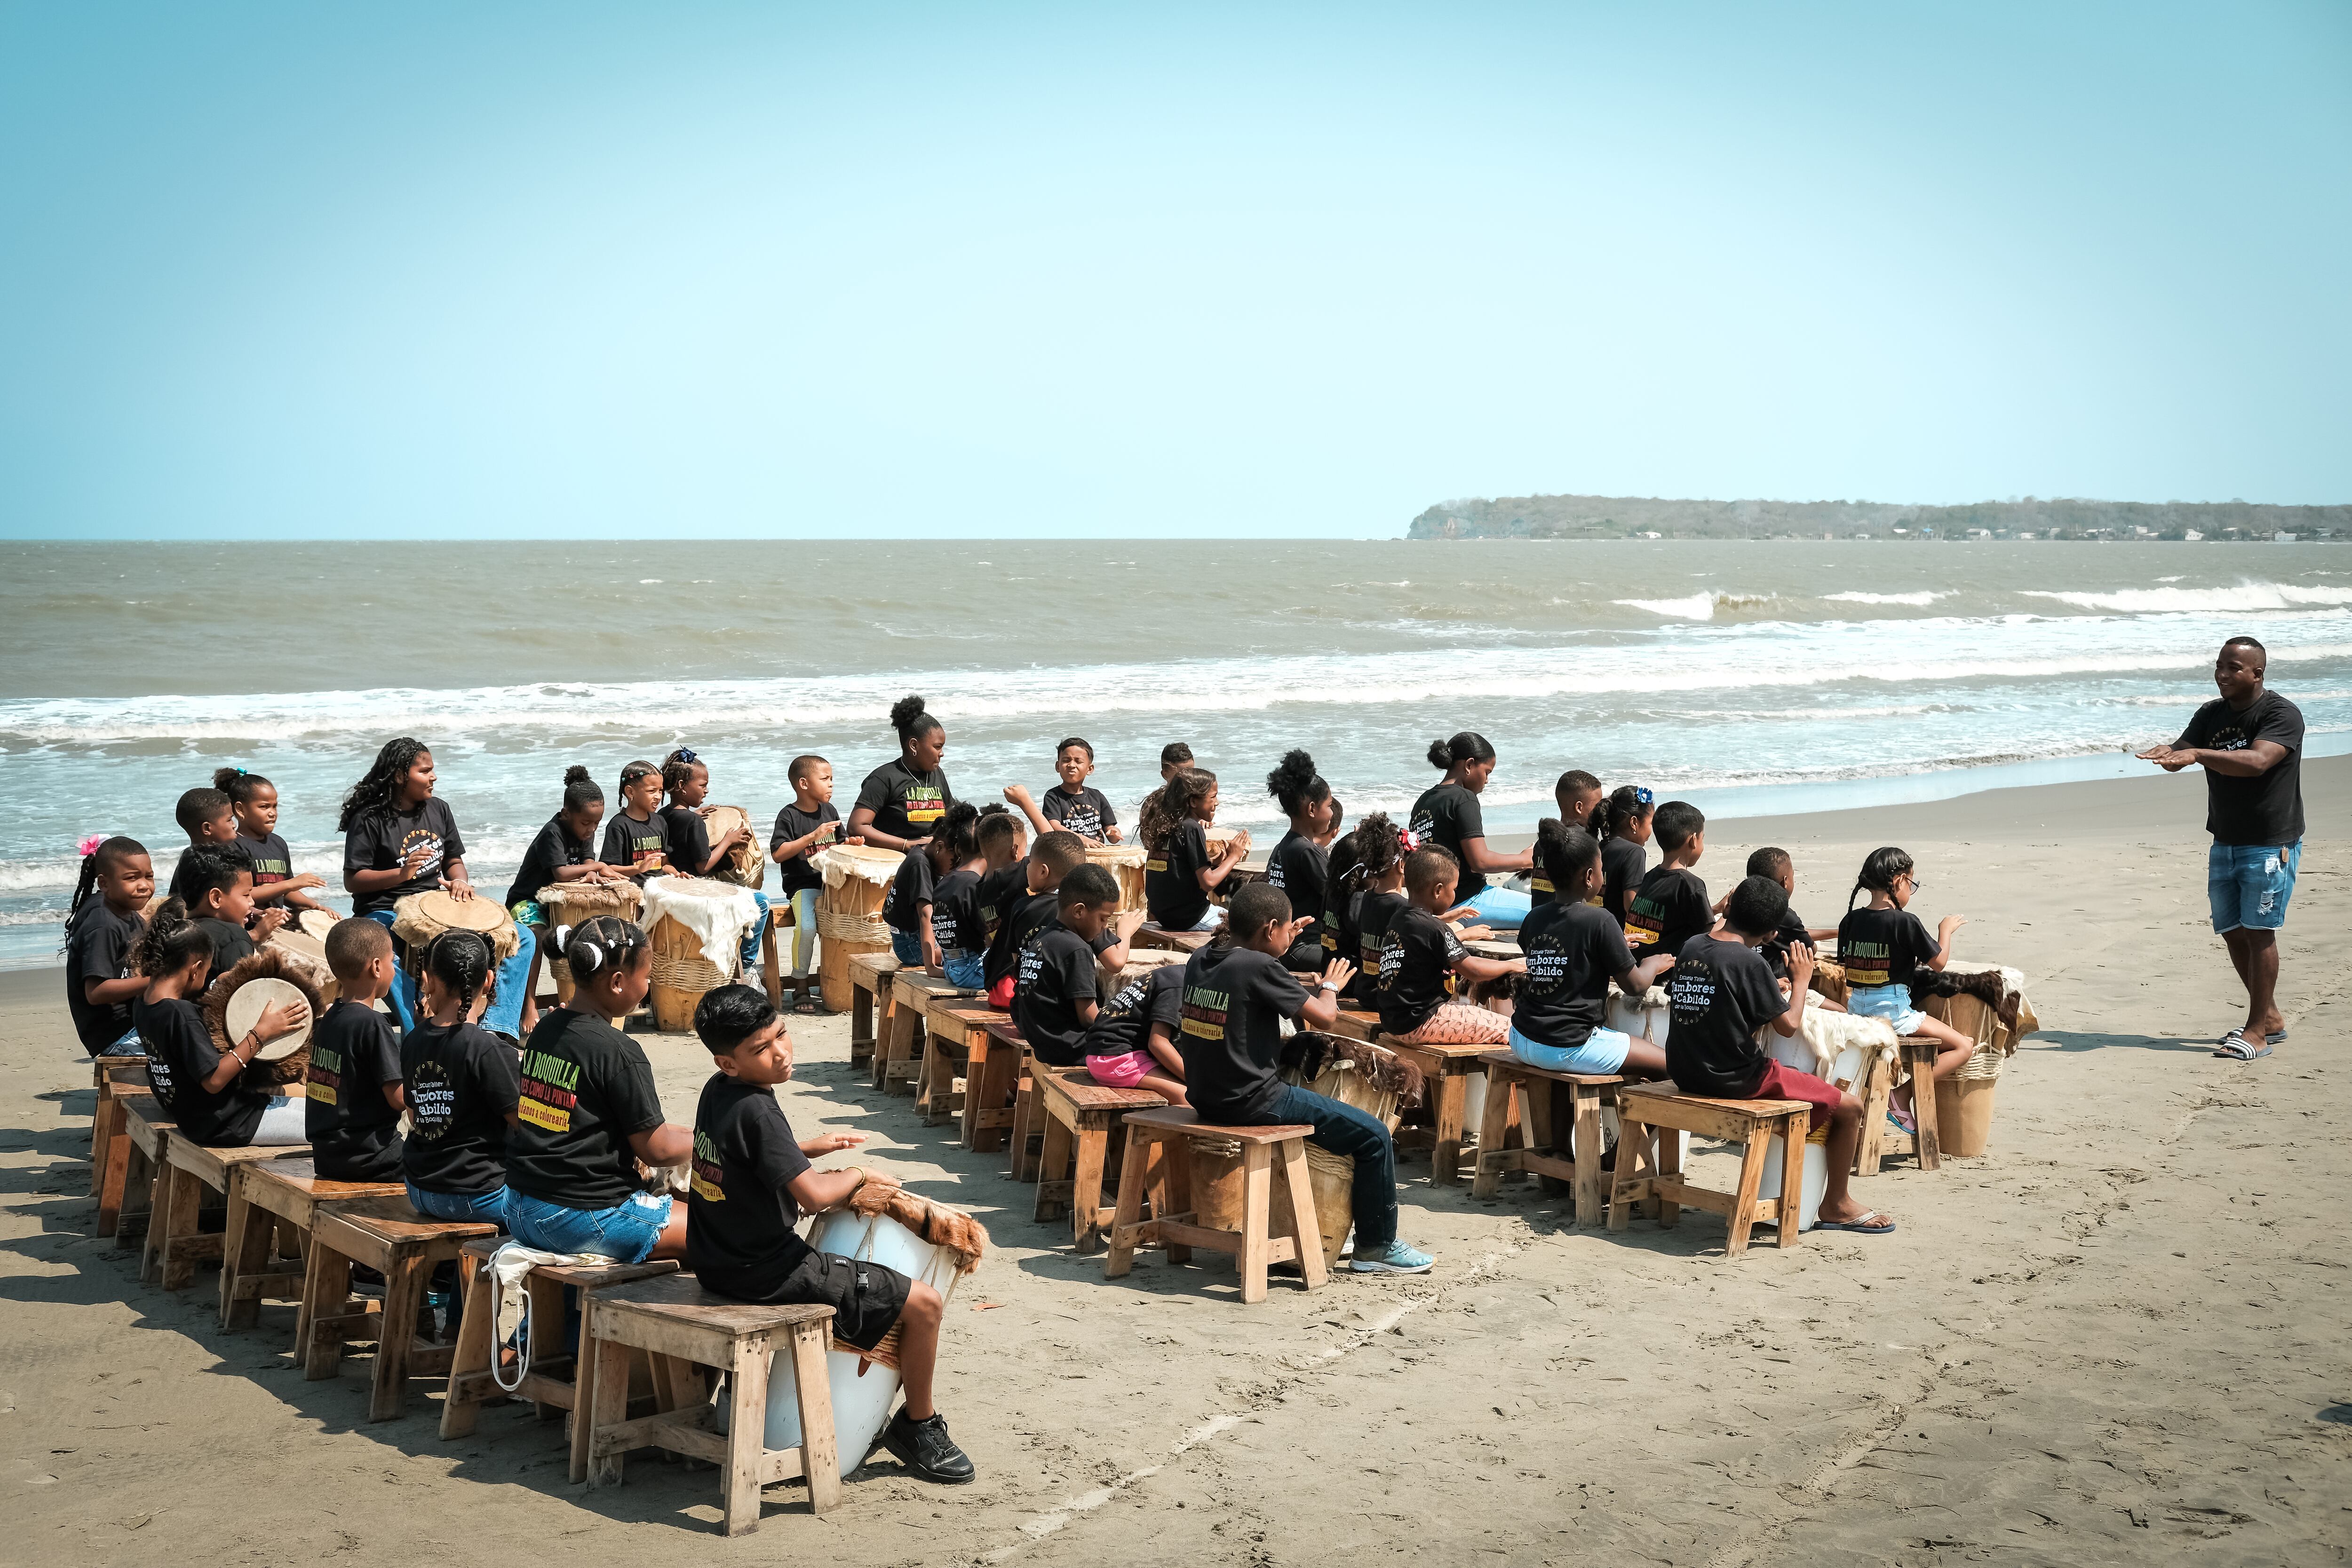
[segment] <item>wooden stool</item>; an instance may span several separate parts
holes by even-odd
[[[1126,1111],[1160,1109],[1167,1103],[1150,1089],[1113,1088],[1097,1083],[1079,1068],[1064,1073],[1048,1068],[1034,1073],[1035,1095],[1045,1120],[1034,1218],[1041,1222],[1069,1214],[1076,1249],[1083,1255],[1101,1250],[1116,1210],[1103,1204],[1103,1183],[1112,1136]]]
[[[1380,1036],[1378,1012],[1348,1010],[1342,1009],[1328,1033],[1369,1043],[1378,1043]]]
[[[1751,1226],[1760,1220],[1777,1225],[1779,1247],[1794,1247],[1800,1239],[1804,1147],[1811,1107],[1796,1100],[1716,1099],[1685,1095],[1672,1082],[1622,1085],[1617,1092],[1621,1129],[1608,1226],[1612,1232],[1626,1228],[1633,1204],[1646,1202],[1656,1223],[1669,1229],[1677,1224],[1681,1206],[1687,1205],[1723,1215],[1728,1220],[1727,1256],[1738,1257],[1748,1248]],[[1733,1194],[1692,1186],[1682,1179],[1680,1143],[1670,1132],[1677,1129],[1743,1146],[1738,1187]],[[1778,1198],[1759,1198],[1758,1190],[1769,1139],[1783,1138],[1782,1191]],[[1651,1130],[1663,1130],[1653,1142]]]
[[[1375,1042],[1413,1063],[1423,1073],[1424,1097],[1416,1117],[1427,1117],[1430,1122],[1401,1128],[1395,1136],[1397,1148],[1430,1147],[1433,1181],[1446,1184],[1459,1184],[1465,1130],[1467,1089],[1471,1078],[1486,1073],[1485,1058],[1496,1048],[1490,1044],[1403,1044],[1394,1036],[1381,1035]]]
[[[93,1088],[96,1095],[91,1130],[92,1194],[101,1191],[105,1158],[111,1141],[120,1139],[121,1131],[120,1116],[110,1102],[125,1092],[152,1092],[143,1055],[131,1057],[98,1057],[93,1058]]]
[[[124,1097],[120,1105],[125,1130],[122,1178],[113,1194],[118,1205],[108,1226],[107,1194],[101,1193],[100,1230],[113,1237],[119,1247],[129,1245],[133,1237],[143,1237],[152,1226],[155,1192],[164,1163],[164,1150],[176,1123],[152,1093],[143,1097]]]
[[[294,1237],[304,1248],[320,1207],[364,1198],[405,1196],[404,1182],[350,1183],[320,1178],[310,1157],[247,1162],[233,1169],[222,1250],[223,1265],[220,1281],[220,1327],[226,1331],[255,1325],[263,1299],[304,1300],[305,1270],[300,1255],[272,1244]],[[298,1313],[295,1344],[299,1347],[306,1324]]]
[[[1495,1196],[1507,1172],[1531,1171],[1543,1179],[1546,1192],[1557,1192],[1572,1182],[1577,1224],[1598,1225],[1605,1216],[1601,1163],[1604,1137],[1601,1112],[1624,1080],[1618,1075],[1580,1075],[1537,1068],[1505,1049],[1483,1056],[1488,1083],[1472,1195],[1483,1198]],[[1526,1146],[1509,1149],[1507,1132],[1517,1097]],[[1572,1152],[1555,1142],[1557,1132],[1573,1127]]]
[[[624,1479],[624,1455],[647,1446],[711,1462],[721,1469],[725,1535],[739,1536],[758,1529],[761,1488],[797,1476],[806,1478],[813,1513],[836,1507],[842,1490],[827,1375],[833,1309],[819,1304],[753,1305],[708,1295],[691,1276],[682,1274],[607,1288],[594,1295],[583,1326],[583,1347],[594,1359],[588,1482],[591,1486],[617,1485]],[[796,1380],[803,1444],[797,1449],[768,1450],[764,1441],[772,1358],[788,1352]],[[699,1401],[678,1402],[674,1392],[685,1382],[665,1362],[718,1368],[728,1376],[729,1429],[724,1436],[709,1429]],[[657,1414],[627,1419],[629,1352],[644,1351],[654,1363]]]
[[[1171,931],[1147,922],[1139,927],[1129,937],[1129,944],[1134,947],[1176,951],[1187,953],[1195,952],[1208,944],[1214,935],[1213,931]]]
[[[385,1281],[368,1420],[380,1422],[400,1415],[408,1375],[446,1373],[452,1359],[450,1347],[415,1342],[413,1331],[434,1266],[457,1258],[463,1242],[497,1234],[494,1223],[438,1221],[417,1215],[404,1196],[356,1200],[315,1214],[306,1275],[304,1306],[308,1342],[298,1347],[309,1381],[320,1381],[337,1374],[346,1338],[363,1338],[369,1314],[352,1310],[349,1300],[350,1268],[356,1263],[379,1270]]]
[[[1940,1170],[1939,1124],[1932,1068],[1938,1050],[1933,1041],[1916,1037],[1897,1037],[1898,1061],[1908,1070],[1914,1089],[1914,1113],[1916,1134],[1906,1134],[1888,1122],[1887,1112],[1895,1077],[1895,1065],[1872,1056],[1865,1086],[1857,1086],[1855,1091],[1863,1103],[1862,1126],[1857,1146],[1854,1174],[1876,1175],[1885,1157],[1912,1155],[1921,1172]]]
[[[984,1033],[987,1022],[1005,1016],[988,1007],[983,1000],[957,997],[933,1000],[926,1009],[924,1065],[917,1085],[917,1106],[927,1127],[961,1118],[967,1097],[961,1083],[967,1073],[973,1037]]]
[[[597,1290],[676,1273],[680,1266],[674,1260],[599,1266],[536,1266],[526,1279],[533,1331],[527,1340],[531,1358],[512,1391],[499,1385],[493,1372],[501,1348],[495,1342],[494,1290],[488,1260],[505,1242],[501,1237],[466,1241],[459,1252],[461,1328],[454,1351],[438,1435],[444,1440],[472,1435],[482,1404],[508,1397],[531,1400],[545,1413],[551,1408],[571,1413],[570,1479],[575,1483],[587,1479],[591,1422],[582,1415],[583,1407],[593,1411],[594,1357],[566,1354],[563,1337],[566,1287],[581,1292],[581,1320],[585,1325],[589,1303]]]
[[[1185,1261],[1195,1246],[1234,1256],[1241,1275],[1241,1299],[1245,1305],[1259,1302],[1266,1296],[1268,1265],[1297,1261],[1309,1290],[1324,1284],[1327,1277],[1305,1149],[1312,1126],[1229,1127],[1202,1124],[1190,1108],[1165,1107],[1127,1114],[1128,1137],[1107,1261],[1106,1279],[1120,1278],[1129,1271],[1138,1247],[1162,1247],[1171,1263]],[[1190,1196],[1192,1142],[1239,1142],[1244,1157],[1244,1226],[1239,1232],[1196,1226]],[[1291,1201],[1294,1229],[1286,1236],[1271,1236],[1273,1164],[1278,1152]],[[1140,1217],[1147,1184],[1155,1192],[1153,1218]]]
[[[1004,1149],[1014,1118],[1013,1108],[1024,1068],[1025,1047],[1018,1029],[1004,1014],[992,1013],[976,1034],[967,1034],[968,1054],[963,1110],[963,1147],[978,1153]]]
[[[902,966],[891,979],[891,1005],[887,1025],[878,1044],[875,1070],[875,1086],[889,1093],[915,1093],[926,1057],[918,1043],[925,1032],[926,1009],[936,999],[966,997],[969,994],[942,978],[928,974],[920,969]]]
[[[1035,1087],[1040,1069],[1025,1042],[1020,1047],[1009,1142],[1011,1175],[1017,1181],[1031,1182],[1038,1178],[1045,1132],[1045,1119],[1038,1100]],[[1076,1070],[1045,1068],[1045,1072]]]
[[[191,1283],[198,1260],[225,1258],[225,1236],[201,1232],[198,1223],[205,1192],[219,1193],[225,1204],[228,1201],[235,1168],[255,1162],[309,1155],[308,1143],[218,1148],[198,1144],[175,1130],[165,1142],[163,1160],[159,1167],[142,1259],[142,1279],[159,1283],[167,1290],[182,1289]]]
[[[93,1118],[93,1144],[91,1163],[91,1193],[99,1200],[98,1235],[113,1235],[124,1200],[133,1152],[125,1101],[136,1098],[152,1104],[152,1090],[147,1086],[142,1065],[135,1080],[128,1074],[103,1081]],[[146,1182],[152,1186],[152,1166],[146,1170]]]
[[[852,1065],[871,1061],[877,1053],[878,1032],[887,1027],[894,994],[890,981],[900,963],[890,952],[877,952],[852,955],[845,964],[852,991],[850,1052]]]

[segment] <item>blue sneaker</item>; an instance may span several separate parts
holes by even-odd
[[[1385,1250],[1370,1255],[1358,1253],[1349,1263],[1350,1271],[1366,1273],[1418,1274],[1428,1272],[1433,1266],[1433,1258],[1400,1241],[1392,1241]]]

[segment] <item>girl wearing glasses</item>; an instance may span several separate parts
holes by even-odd
[[[1916,1009],[1911,986],[1919,968],[1942,972],[1950,959],[1953,933],[1967,921],[1963,916],[1945,916],[1934,939],[1906,907],[1920,888],[1913,858],[1896,847],[1874,849],[1864,860],[1838,931],[1839,952],[1851,988],[1847,1006],[1850,1013],[1887,1019],[1899,1036],[1929,1038],[1939,1047],[1932,1077],[1939,1080],[1950,1076],[1972,1053],[1975,1042]],[[1913,1100],[1916,1083],[1898,1087],[1889,1105],[1888,1119],[1905,1133],[1916,1132]],[[1853,902],[1867,890],[1869,904],[1856,910]]]

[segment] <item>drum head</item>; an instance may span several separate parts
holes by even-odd
[[[331,972],[323,942],[305,930],[289,927],[282,928],[269,939],[269,943],[298,955],[319,969],[322,973]]]
[[[446,929],[468,931],[486,935],[506,925],[510,919],[506,910],[493,900],[478,897],[462,901],[443,891],[434,890],[418,895],[420,913]]]
[[[276,1005],[308,1004],[308,998],[291,983],[264,976],[247,981],[228,998],[224,1023],[231,1044],[240,1041],[255,1026],[266,1008]],[[261,1046],[254,1059],[260,1061],[277,1060],[290,1056],[308,1043],[315,1020],[313,1016],[294,1031]]]
[[[709,899],[732,899],[742,890],[736,885],[705,878],[671,877],[664,879],[664,893],[668,896],[683,895]]]
[[[730,805],[706,807],[703,813],[708,836],[714,842],[732,831],[750,828],[748,814],[741,808]]]
[[[299,912],[297,922],[302,933],[321,942],[331,933],[338,918],[330,911],[320,910],[304,910]]]

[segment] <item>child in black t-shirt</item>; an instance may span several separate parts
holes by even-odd
[[[1305,912],[1309,921],[1286,961],[1286,966],[1303,973],[1319,973],[1325,962],[1320,926],[1328,882],[1331,816],[1335,804],[1328,783],[1317,773],[1313,758],[1304,749],[1293,749],[1267,776],[1267,790],[1288,818],[1288,829],[1269,854],[1265,879],[1289,895],[1294,910]]]
[[[1661,864],[1644,876],[1628,901],[1624,928],[1627,942],[1636,960],[1679,952],[1691,937],[1711,931],[1715,921],[1704,881],[1691,869],[1705,851],[1705,817],[1698,808],[1685,802],[1670,801],[1656,808],[1653,821],[1654,835],[1664,855]]]
[[[211,944],[213,965],[205,984],[254,952],[257,940],[266,941],[289,918],[282,909],[255,914],[251,887],[251,871],[240,850],[232,846],[213,848],[193,847],[183,857],[184,882],[194,898],[188,910],[193,921],[205,931]]]
[[[956,802],[943,816],[932,834],[940,852],[933,864],[942,868],[933,888],[929,910],[930,952],[937,953],[934,972],[963,990],[985,990],[984,962],[989,927],[982,912],[981,878],[989,867],[977,841],[981,813],[968,802]]]
[[[1181,1023],[1183,963],[1162,963],[1126,982],[1109,1001],[1103,1003],[1085,1036],[1083,1047],[1087,1072],[1095,1081],[1114,1088],[1148,1088],[1173,1105],[1186,1105],[1183,1060],[1174,1040]]]
[[[1605,797],[1598,778],[1586,771],[1571,769],[1562,773],[1555,783],[1555,799],[1560,814],[1559,820],[1567,827],[1582,827]],[[1530,910],[1554,901],[1557,890],[1545,868],[1541,853],[1536,853],[1529,875]]]
[[[1893,1221],[1855,1203],[1847,1188],[1859,1135],[1861,1105],[1853,1094],[1770,1058],[1757,1042],[1757,1033],[1768,1026],[1784,1038],[1800,1032],[1813,966],[1813,952],[1802,942],[1791,946],[1787,995],[1755,950],[1778,928],[1786,910],[1786,896],[1775,881],[1751,876],[1732,891],[1721,930],[1692,937],[1682,949],[1666,984],[1672,1007],[1665,1058],[1675,1084],[1685,1093],[1707,1098],[1796,1100],[1809,1105],[1812,1127],[1827,1123],[1827,1190],[1819,1209],[1820,1227],[1881,1235],[1895,1228]]]
[[[278,795],[271,781],[241,768],[228,767],[215,771],[215,786],[227,795],[238,831],[234,841],[246,854],[254,870],[254,895],[257,905],[334,912],[330,907],[309,896],[309,890],[325,887],[324,879],[311,873],[295,874],[290,864],[290,849],[277,829],[279,809]]]
[[[1056,830],[1041,835],[1032,855],[995,874],[993,883],[983,883],[983,904],[995,909],[993,931],[983,963],[991,1006],[1012,1008],[1018,959],[1030,936],[1057,918],[1060,888],[1070,874],[1088,864],[1084,841],[1073,834]],[[1091,941],[1100,962],[1115,970],[1125,965],[1128,940],[1143,917],[1141,911],[1131,910],[1118,915]]]
[[[403,1179],[404,1161],[398,1121],[405,1107],[400,1047],[389,1016],[372,1005],[390,994],[395,963],[392,936],[378,921],[355,919],[339,921],[324,943],[329,964],[337,978],[338,999],[325,1010],[313,1035],[305,1082],[306,1132],[319,1176],[332,1181],[379,1183]],[[450,932],[433,945],[462,938],[479,948],[486,971],[488,949],[474,932]],[[429,955],[425,994],[433,995]]]
[[[1628,997],[1639,999],[1668,964],[1664,954],[1636,965],[1623,938],[1622,928],[1594,901],[1604,878],[1598,844],[1581,829],[1548,818],[1539,823],[1535,862],[1559,895],[1550,903],[1536,905],[1519,931],[1528,977],[1512,1016],[1509,1043],[1515,1057],[1544,1070],[1589,1075],[1664,1076],[1666,1059],[1661,1044],[1609,1027],[1606,1023],[1609,989],[1612,979]]]
[[[211,1035],[200,1002],[215,960],[205,925],[189,919],[180,900],[168,898],[152,917],[135,951],[134,963],[148,983],[132,1008],[148,1064],[149,1079],[160,1106],[173,1117],[176,1135],[205,1148],[298,1144],[304,1141],[304,1107],[297,1099],[246,1086],[239,1078],[265,1045],[310,1025],[310,1008],[300,1000],[268,1005],[249,1030],[222,1049]]]
[[[238,836],[237,819],[227,794],[218,788],[202,787],[184,792],[175,805],[175,822],[188,837],[190,848],[225,848],[234,845]],[[190,871],[185,849],[166,885],[166,897],[177,897],[192,908],[197,900],[184,880]]]
[[[535,834],[505,895],[508,910],[520,927],[529,928],[535,935],[520,1024],[524,1037],[537,1026],[536,984],[550,921],[538,895],[548,887],[574,882],[601,883],[626,879],[626,870],[607,866],[596,858],[596,836],[604,813],[604,795],[586,767],[575,764],[565,769],[560,810]]]
[[[66,923],[64,952],[69,1012],[80,1045],[92,1056],[137,1056],[140,1052],[137,1031],[131,1016],[131,1003],[146,990],[146,980],[137,973],[131,956],[145,926],[143,910],[154,892],[152,859],[142,843],[119,835],[87,845]]]
[[[604,863],[624,869],[641,885],[646,879],[676,869],[668,825],[657,808],[664,788],[661,770],[654,763],[638,759],[624,766],[618,782],[623,808],[608,822],[599,858]]]
[[[1074,832],[1091,841],[1118,844],[1123,838],[1108,797],[1086,784],[1095,768],[1095,750],[1087,739],[1074,736],[1064,740],[1056,749],[1055,768],[1059,783],[1046,791],[1039,803],[1044,817],[1055,827]]]
[[[1382,1034],[1410,1044],[1507,1043],[1510,1026],[1507,1001],[1501,1011],[1452,997],[1456,978],[1473,983],[1499,980],[1527,972],[1524,959],[1498,960],[1471,955],[1443,915],[1454,907],[1460,865],[1450,851],[1433,845],[1412,852],[1403,868],[1406,905],[1391,917],[1381,950],[1378,993]]]
[[[1119,896],[1116,878],[1102,867],[1083,863],[1066,873],[1056,890],[1056,916],[1034,928],[1019,944],[1012,1013],[1036,1062],[1054,1067],[1076,1067],[1086,1059],[1086,1035],[1098,1014],[1099,987],[1094,947],[1117,912]]]
[[[970,1481],[975,1471],[932,1405],[943,1301],[936,1289],[881,1264],[815,1251],[795,1230],[801,1215],[845,1206],[861,1189],[898,1184],[862,1167],[819,1172],[811,1160],[862,1144],[866,1135],[849,1131],[797,1140],[774,1091],[793,1076],[793,1045],[781,1019],[758,990],[731,984],[708,992],[698,1005],[694,1023],[718,1069],[702,1089],[693,1129],[687,1265],[705,1289],[722,1297],[769,1304],[822,1304],[834,1309],[833,1336],[862,1351],[873,1351],[896,1325],[904,1403],[880,1440],[917,1478],[949,1485]]]
[[[474,932],[450,931],[435,939],[425,952],[419,1005],[425,1017],[400,1042],[401,1094],[413,1121],[404,1151],[403,1170],[412,1207],[438,1220],[504,1222],[509,1199],[505,1163],[505,1140],[518,1121],[520,1090],[518,1054],[510,1044],[471,1021],[485,986],[493,983],[488,944]]]
[[[1604,911],[1622,925],[1626,918],[1631,897],[1647,871],[1647,847],[1653,836],[1655,811],[1652,792],[1644,786],[1621,785],[1595,806],[1585,820],[1586,830],[1601,842],[1604,877],[1601,900]]]
[[[838,811],[831,805],[834,784],[833,769],[827,759],[813,754],[796,755],[788,765],[788,778],[795,794],[793,803],[778,810],[768,852],[778,871],[780,887],[793,908],[792,986],[796,997],[792,1009],[799,1015],[820,1015],[825,1011],[815,992],[809,967],[814,953],[818,909],[824,879],[807,858],[816,849],[843,840]]]
[[[1967,922],[1964,916],[1946,915],[1933,939],[1907,906],[1920,885],[1912,857],[1898,847],[1887,847],[1874,851],[1864,861],[1836,935],[1849,988],[1848,1012],[1887,1019],[1899,1036],[1929,1038],[1938,1047],[1932,1079],[1946,1079],[1974,1054],[1975,1041],[1918,1010],[1913,988],[1919,968],[1941,972],[1950,958],[1953,933]],[[1906,1082],[1891,1095],[1887,1117],[1900,1131],[1915,1134],[1914,1084]],[[1852,903],[1866,890],[1871,896],[1866,908],[1854,910]]]
[[[1246,831],[1239,832],[1220,854],[1211,854],[1205,830],[1213,822],[1219,801],[1217,778],[1207,771],[1185,767],[1176,772],[1161,788],[1145,799],[1139,813],[1139,833],[1149,857],[1145,864],[1146,905],[1150,921],[1164,931],[1182,931],[1213,930],[1221,915],[1210,900],[1246,856],[1249,840]]]
[[[1787,956],[1792,945],[1801,942],[1816,948],[1837,936],[1837,928],[1810,928],[1791,906],[1784,913],[1779,927],[1758,950],[1777,978],[1787,980]],[[1775,882],[1793,900],[1796,886],[1792,857],[1783,848],[1765,846],[1751,852],[1746,863],[1745,876],[1761,876]],[[1843,1005],[1825,995],[1814,1005],[1836,1011],[1846,1011]],[[1728,900],[1727,894],[1713,907],[1717,916],[1723,914]]]
[[[1403,834],[1384,812],[1369,815],[1350,837],[1353,862],[1346,875],[1360,890],[1352,900],[1345,923],[1347,941],[1334,952],[1349,959],[1358,971],[1342,994],[1343,1002],[1360,1007],[1378,1007],[1382,954],[1396,914],[1407,906],[1404,891],[1404,868],[1408,851]]]

